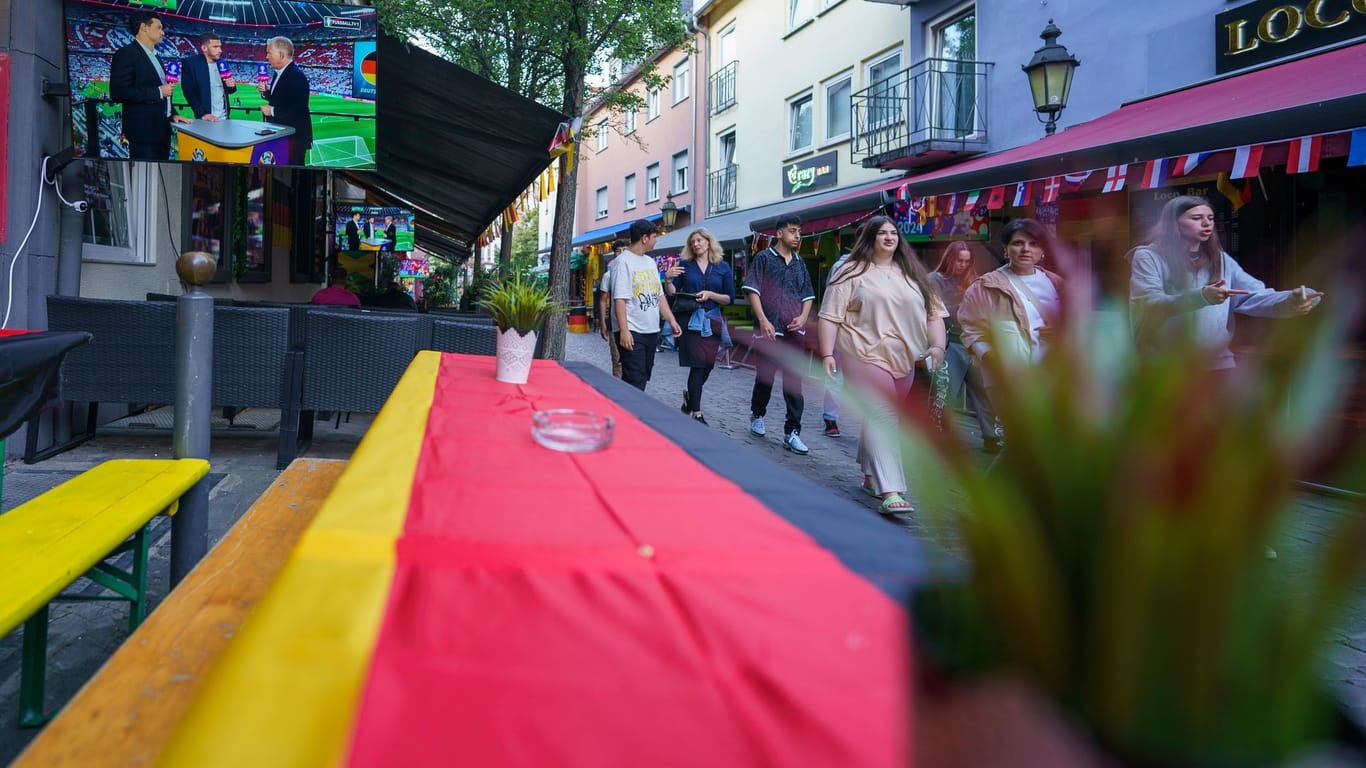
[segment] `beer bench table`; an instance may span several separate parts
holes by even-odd
[[[47,719],[44,691],[49,603],[54,600],[122,599],[130,602],[129,629],[137,628],[145,614],[148,528],[153,517],[162,512],[172,514],[180,497],[209,471],[209,463],[201,459],[136,459],[107,461],[0,516],[0,631],[1,636],[24,623],[20,695],[20,725],[39,725]],[[114,597],[59,597],[60,593],[83,575],[113,593]],[[130,570],[125,571],[104,561],[130,550],[133,554]]]
[[[151,765],[210,667],[275,577],[347,462],[333,460],[295,459],[220,542],[142,624],[11,766],[122,766]]]
[[[904,598],[930,575],[919,542],[871,513],[678,414],[591,366],[536,360],[528,385],[499,384],[491,357],[421,352],[414,360],[272,584],[181,707],[139,714],[159,731],[143,762],[170,766],[347,765],[593,766],[904,765],[910,748],[910,656]],[[598,453],[562,453],[542,448],[529,435],[532,411],[560,407],[593,410],[616,418],[615,442]],[[64,764],[88,764],[103,754],[91,740]],[[53,765],[37,742],[19,765]],[[56,725],[85,707],[86,691]]]

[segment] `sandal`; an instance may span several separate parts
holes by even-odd
[[[882,501],[879,510],[882,515],[891,515],[914,512],[914,508],[900,493],[892,492],[885,497]]]
[[[861,491],[866,495],[872,498],[880,498],[880,496],[871,480],[866,480],[861,486]]]

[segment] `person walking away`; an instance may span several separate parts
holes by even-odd
[[[701,405],[703,387],[714,367],[719,349],[726,332],[720,308],[731,303],[734,290],[733,275],[729,265],[723,261],[723,251],[718,240],[707,229],[699,228],[688,234],[685,254],[678,263],[679,274],[664,284],[667,295],[689,294],[697,307],[680,320],[684,330],[678,344],[679,366],[690,369],[681,411],[703,424],[707,424]]]
[[[981,368],[972,364],[972,357],[962,343],[960,326],[956,318],[965,290],[979,277],[972,253],[967,241],[952,241],[945,247],[937,268],[930,276],[949,315],[946,321],[946,360],[949,371],[949,395],[957,401],[965,391],[967,404],[973,409],[982,438],[983,450],[988,453],[998,453],[1001,447],[1001,433],[983,381]]]
[[[836,369],[836,373],[832,376],[827,376],[822,406],[823,434],[828,437],[837,438],[842,436],[838,423],[840,408],[839,398],[844,382],[843,368],[840,364],[838,347],[834,350]],[[827,290],[831,280],[839,268],[848,260],[850,253],[846,252],[833,263],[827,274],[826,282]]]
[[[1007,264],[978,278],[965,291],[957,315],[963,345],[983,364],[983,378],[989,401],[996,402],[995,391],[1004,384],[986,361],[997,358],[998,370],[1037,363],[1043,358],[1054,327],[1061,314],[1062,277],[1039,266],[1051,248],[1051,241],[1044,227],[1034,219],[1011,220],[1003,229],[1001,237],[1008,260]]]
[[[1210,370],[1231,370],[1237,365],[1230,346],[1233,336],[1235,314],[1268,317],[1285,317],[1306,314],[1321,302],[1324,293],[1302,286],[1293,290],[1276,291],[1246,272],[1223,248],[1214,226],[1213,208],[1204,197],[1183,196],[1167,201],[1152,232],[1149,243],[1131,250],[1130,320],[1139,356],[1152,356],[1186,334],[1210,352]]]
[[[644,391],[651,376],[662,320],[667,321],[673,338],[680,336],[682,331],[663,296],[658,270],[654,260],[644,254],[653,246],[658,234],[652,222],[641,219],[630,224],[628,248],[615,260],[611,270],[611,293],[618,329],[618,343],[624,381]]]
[[[616,338],[617,331],[610,293],[610,277],[612,265],[628,244],[626,240],[618,239],[613,244],[597,285],[595,304],[600,335],[607,342],[609,349],[613,376],[620,379],[622,375],[621,361]]]
[[[860,437],[857,458],[864,476],[864,491],[881,497],[880,513],[890,515],[915,511],[905,497],[908,489],[902,465],[898,431],[898,405],[909,393],[917,362],[924,360],[935,371],[945,358],[945,309],[935,290],[931,279],[902,236],[893,219],[875,215],[862,230],[847,262],[832,275],[819,315],[819,348],[827,377],[837,375],[836,350],[847,381],[868,399],[868,411]]]
[[[781,372],[785,407],[784,444],[787,449],[800,455],[807,455],[810,451],[800,438],[801,420],[804,408],[801,363],[807,355],[804,348],[805,326],[814,298],[814,291],[807,267],[796,253],[801,241],[801,219],[795,215],[787,214],[777,219],[777,240],[773,246],[758,253],[752,262],[743,288],[755,317],[756,329],[752,343],[757,353],[755,381],[751,401],[751,433],[760,437],[766,433],[764,420],[776,375]]]

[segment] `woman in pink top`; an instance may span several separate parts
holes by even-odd
[[[907,489],[897,437],[897,405],[908,393],[917,361],[924,360],[935,370],[943,364],[946,341],[946,311],[928,275],[891,219],[876,215],[863,227],[849,258],[829,280],[819,316],[820,351],[827,376],[836,374],[835,349],[839,350],[846,381],[869,397],[869,409],[861,431],[858,458],[864,474],[864,490],[882,497],[880,512],[888,515],[915,511],[903,495]]]

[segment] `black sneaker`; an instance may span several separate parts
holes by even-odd
[[[708,423],[702,414],[699,413],[692,416],[694,420],[700,423],[704,426],[709,426]]]
[[[842,436],[840,429],[835,420],[829,419],[824,420],[825,427],[823,432],[825,436],[833,438],[838,438]]]

